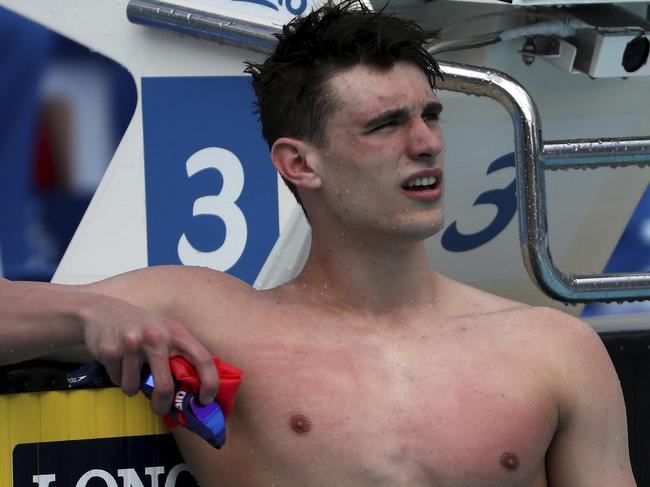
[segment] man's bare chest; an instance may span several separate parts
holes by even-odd
[[[242,436],[236,441],[241,445],[267,445],[267,461],[312,478],[320,471],[340,472],[342,478],[361,477],[354,485],[464,485],[468,486],[545,485],[544,458],[557,423],[556,408],[536,373],[516,358],[497,356],[504,351],[480,347],[449,346],[437,347],[423,342],[414,347],[371,340],[316,338],[310,339],[298,338],[249,342],[237,355],[245,359],[238,363],[246,372],[236,410]]]

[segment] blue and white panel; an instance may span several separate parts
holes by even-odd
[[[142,89],[148,265],[174,264],[197,265],[228,272],[252,284],[256,278],[278,236],[278,189],[276,172],[270,161],[267,145],[261,136],[258,124],[251,112],[254,99],[249,76],[232,77],[152,77],[142,79]]]

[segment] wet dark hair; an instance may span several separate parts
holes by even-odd
[[[412,62],[422,70],[433,90],[436,77],[441,75],[438,65],[422,45],[436,33],[424,31],[416,23],[382,11],[373,12],[359,0],[345,0],[337,5],[331,1],[304,17],[298,17],[283,27],[282,33],[276,35],[278,44],[274,52],[261,64],[247,63],[246,72],[252,75],[252,82],[257,98],[256,108],[262,128],[262,134],[270,147],[279,138],[285,136],[301,139],[320,147],[327,143],[325,129],[329,115],[336,109],[338,101],[327,85],[327,81],[336,73],[359,64],[364,64],[388,70],[398,61]],[[295,186],[285,180],[290,190],[300,202]]]

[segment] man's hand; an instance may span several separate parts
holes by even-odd
[[[174,385],[169,366],[169,358],[176,355],[184,356],[196,369],[201,381],[200,400],[204,405],[213,401],[219,386],[219,378],[210,353],[181,323],[163,317],[130,304],[120,299],[97,295],[98,304],[89,308],[84,314],[84,339],[86,346],[95,359],[104,365],[112,381],[122,389],[125,394],[132,396],[139,392],[141,379],[140,372],[144,363],[148,363],[154,377],[155,385],[151,399],[151,408],[156,414],[163,415],[168,413],[173,399]]]

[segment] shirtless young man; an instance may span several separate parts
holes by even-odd
[[[295,281],[262,293],[227,275],[201,268],[177,267],[148,268],[82,287],[0,281],[0,341],[14,352],[1,358],[6,364],[82,345],[89,355],[105,364],[112,378],[128,394],[137,393],[140,364],[150,362],[158,384],[151,404],[155,412],[165,413],[171,401],[171,383],[167,357],[181,353],[197,366],[203,381],[202,398],[206,402],[218,389],[209,351],[245,370],[225,448],[217,451],[187,430],[174,432],[183,455],[202,486],[480,486],[627,487],[635,485],[629,463],[624,405],[616,374],[597,335],[582,322],[555,310],[530,307],[482,292],[430,271],[423,241],[443,226],[444,144],[438,118],[441,106],[431,86],[437,67],[421,47],[425,35],[410,23],[347,5],[322,9],[286,28],[275,54],[263,65],[249,67],[259,97],[262,122],[275,167],[297,190],[312,223],[313,243],[307,264]],[[424,189],[409,186],[419,178],[429,178]]]

